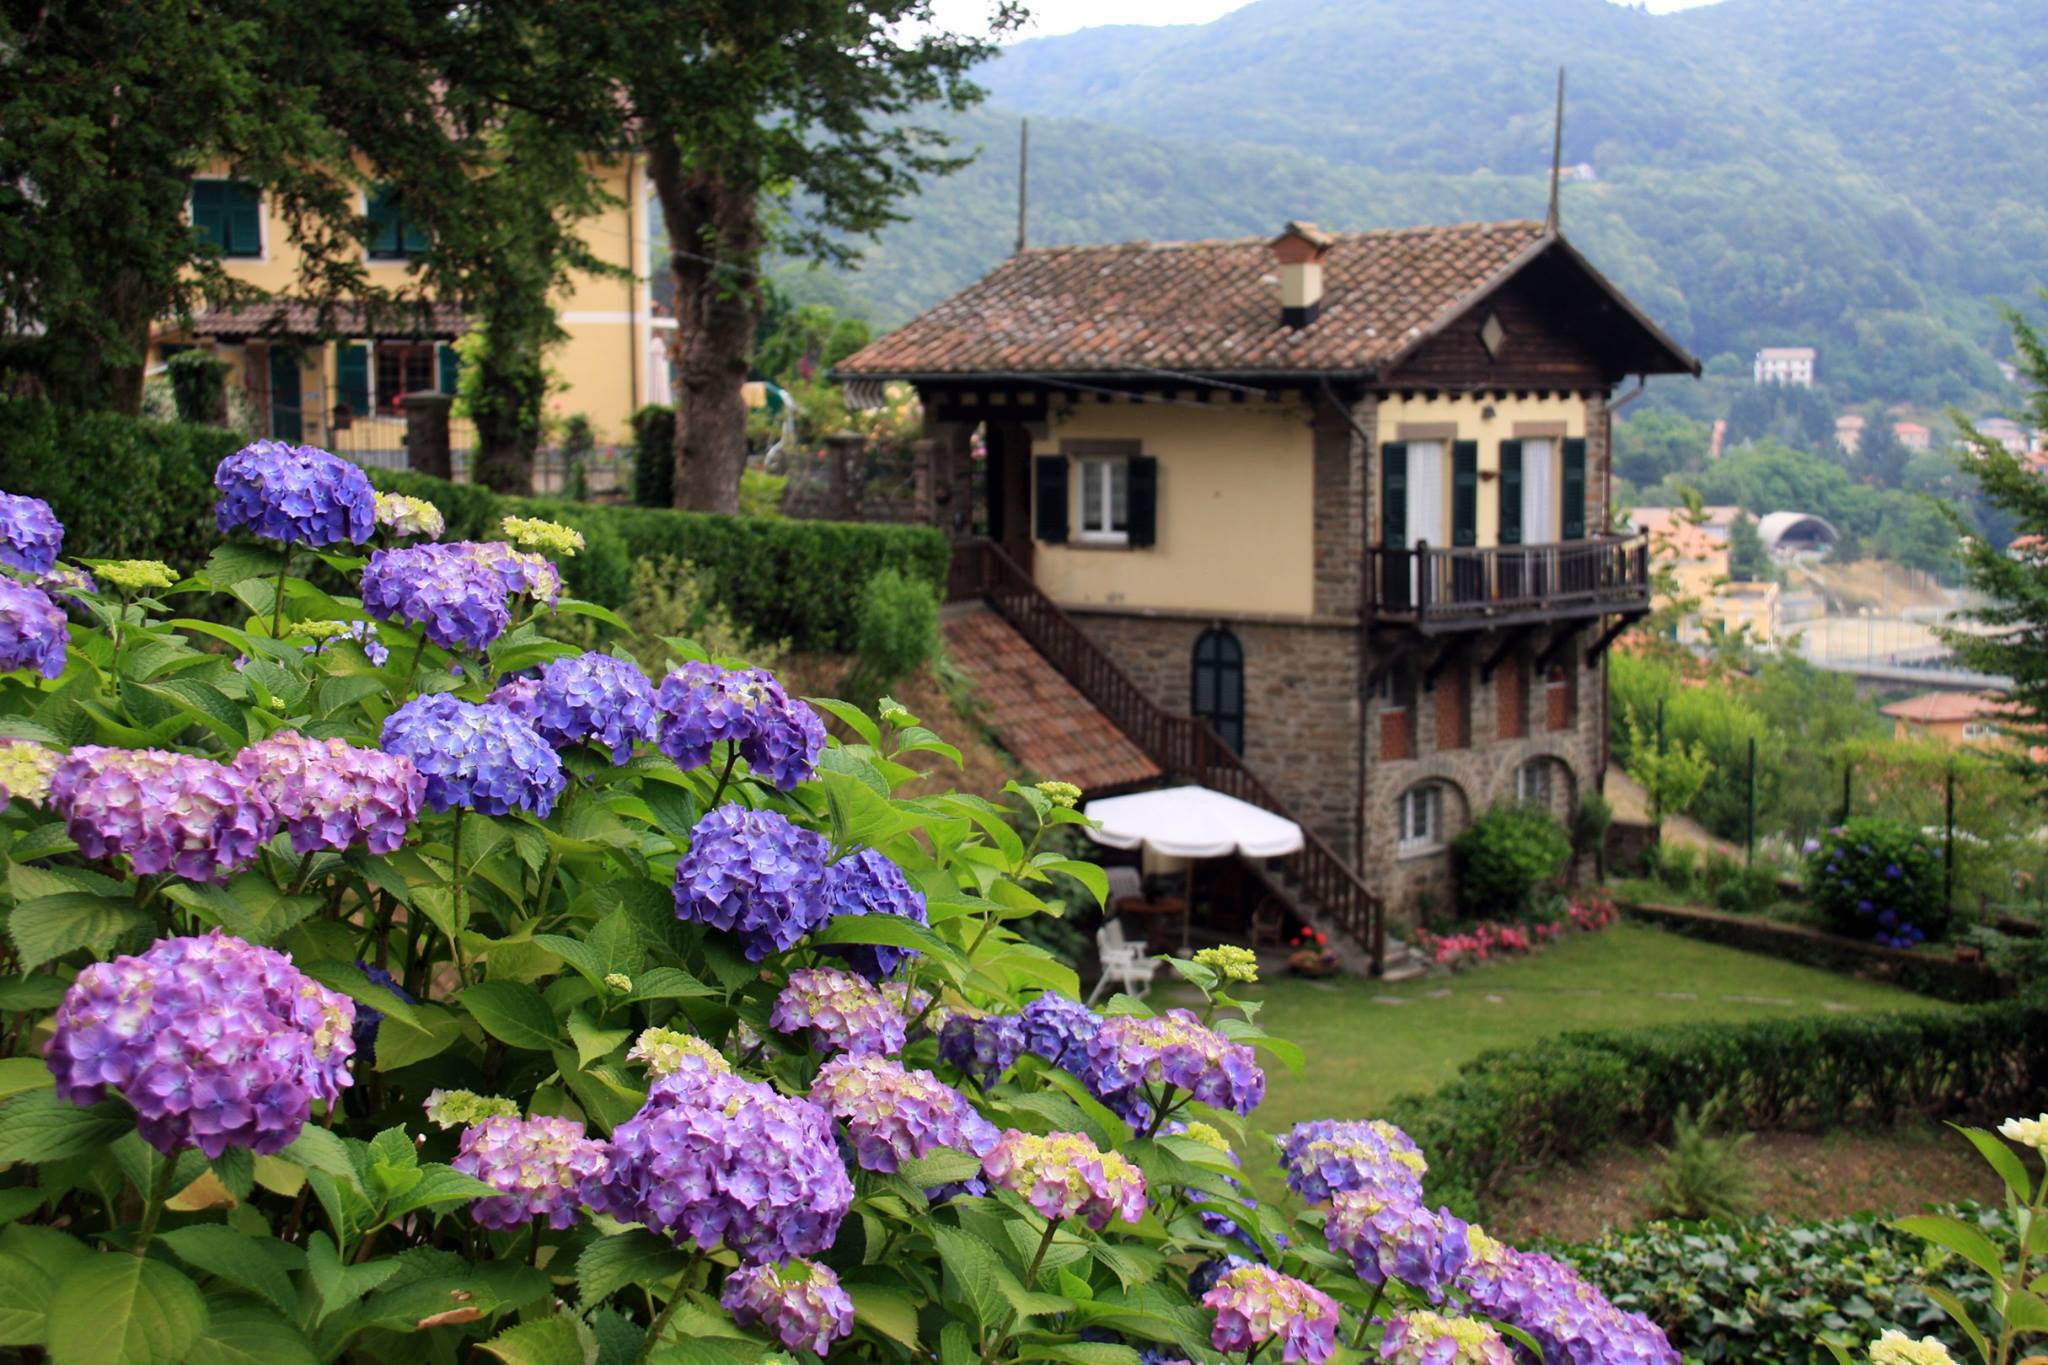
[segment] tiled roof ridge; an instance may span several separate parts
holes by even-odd
[[[1044,256],[1155,251],[1234,250],[1267,245],[1274,239],[1271,232],[1243,236],[1168,240],[1134,239],[1111,243],[1064,243],[1025,246],[1021,256]],[[1445,224],[1426,224],[1326,232],[1335,247],[1411,235],[1432,235],[1513,230],[1543,231],[1543,223],[1537,219],[1515,218],[1494,220],[1470,220]]]

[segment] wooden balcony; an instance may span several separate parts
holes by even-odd
[[[1650,605],[1650,568],[1647,536],[1638,534],[1550,544],[1447,549],[1420,544],[1412,548],[1368,548],[1365,563],[1367,611],[1376,624],[1410,626],[1424,634],[1442,634],[1548,621],[1646,613]]]

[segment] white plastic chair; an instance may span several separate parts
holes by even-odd
[[[1142,997],[1147,993],[1158,969],[1158,962],[1147,954],[1143,945],[1130,942],[1125,936],[1119,922],[1112,918],[1098,931],[1097,940],[1102,970],[1086,1002],[1091,1007],[1113,980],[1119,982],[1123,991],[1134,996]]]

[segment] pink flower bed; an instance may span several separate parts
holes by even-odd
[[[1413,940],[1418,950],[1434,964],[1454,970],[1498,957],[1529,953],[1576,931],[1591,932],[1606,928],[1619,914],[1614,904],[1604,891],[1576,895],[1568,906],[1564,917],[1556,920],[1515,922],[1481,921],[1455,934],[1438,935],[1418,927]]]

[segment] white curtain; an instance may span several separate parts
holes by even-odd
[[[1433,549],[1446,545],[1445,520],[1445,464],[1443,443],[1439,441],[1413,441],[1408,444],[1407,493],[1407,537],[1410,548],[1426,540]]]
[[[1548,544],[1558,540],[1555,444],[1550,438],[1524,438],[1522,442],[1523,460],[1522,483],[1523,516],[1522,539],[1525,544]]]

